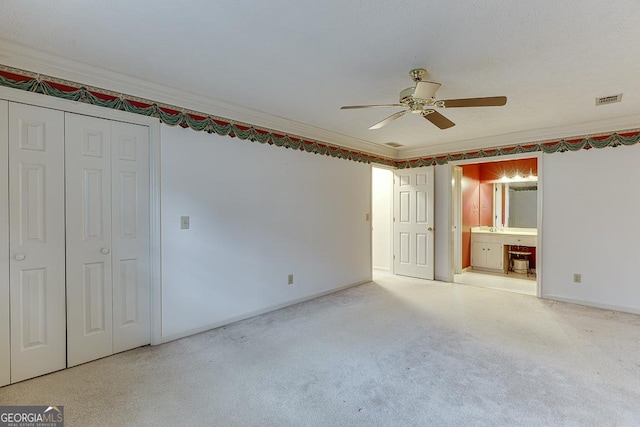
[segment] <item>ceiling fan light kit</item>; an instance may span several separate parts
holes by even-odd
[[[501,96],[474,98],[468,98],[445,100],[437,100],[434,96],[442,84],[423,80],[427,77],[427,71],[422,68],[411,70],[409,74],[415,83],[415,86],[407,88],[401,91],[399,97],[399,104],[354,105],[341,107],[341,109],[354,109],[388,107],[404,107],[408,109],[393,114],[369,127],[371,130],[380,128],[399,118],[408,113],[416,114],[420,114],[426,119],[439,128],[443,130],[454,126],[456,124],[435,110],[434,108],[484,107],[489,106],[502,106],[506,104],[507,100],[506,96]]]

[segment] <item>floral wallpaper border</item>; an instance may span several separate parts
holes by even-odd
[[[85,103],[157,118],[165,124],[211,133],[283,147],[365,163],[376,163],[389,166],[395,166],[395,160],[360,151],[350,149],[326,143],[230,120],[208,114],[114,92],[103,89],[86,86],[73,82],[18,69],[0,65],[0,85],[12,88]]]
[[[463,152],[396,161],[396,168],[410,168],[435,165],[442,165],[452,161],[487,158],[514,154],[543,152],[544,153],[560,153],[569,151],[588,150],[592,148],[601,148],[636,145],[640,140],[640,129],[629,130],[564,139],[540,142],[536,142],[482,149]]]
[[[163,123],[221,135],[323,155],[365,163],[373,163],[400,168],[410,168],[445,164],[452,161],[487,158],[512,154],[541,152],[550,153],[584,150],[599,148],[636,145],[640,140],[640,129],[540,142],[534,142],[409,159],[397,160],[297,136],[240,122],[149,100],[94,87],[85,86],[77,83],[6,66],[0,64],[0,85],[12,88],[85,103],[157,118]]]

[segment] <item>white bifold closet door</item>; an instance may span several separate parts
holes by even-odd
[[[66,149],[66,213],[67,246],[66,253],[67,291],[67,323],[68,367],[150,343],[150,293],[149,178],[149,136],[147,127],[67,113],[65,117]]]
[[[9,229],[9,270],[11,337],[11,383],[66,368],[65,316],[65,236],[64,151],[64,112],[20,104],[11,103],[9,107]]]

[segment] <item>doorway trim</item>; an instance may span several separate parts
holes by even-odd
[[[527,153],[508,155],[479,159],[473,159],[454,161],[448,162],[452,167],[452,177],[454,177],[453,169],[457,166],[482,163],[491,163],[509,160],[515,160],[531,158],[536,158],[538,171],[537,212],[537,235],[536,258],[536,296],[541,299],[543,282],[542,278],[543,264],[543,189],[544,185],[543,170],[543,153],[538,152],[536,153]],[[461,197],[461,185],[456,185],[455,181],[451,188],[452,220],[455,222],[451,225],[460,229],[462,220],[461,209],[461,203],[454,203],[457,197]],[[450,233],[451,238],[450,242],[452,249],[449,254],[450,278],[449,282],[454,283],[455,262],[456,253],[461,250],[461,243],[454,237],[457,233]],[[458,212],[452,210],[457,208]],[[460,223],[456,223],[459,219]]]
[[[160,152],[161,148],[160,137],[160,121],[155,118],[68,100],[53,97],[41,94],[0,86],[0,100],[26,104],[52,109],[111,120],[147,126],[149,130],[150,192],[150,216],[149,220],[150,234],[150,292],[151,324],[150,339],[151,345],[157,345],[162,343],[161,334],[162,317],[161,256],[160,193],[161,188],[160,169]]]
[[[462,167],[458,165],[452,165],[452,175],[453,179],[452,184],[452,233],[451,251],[452,253],[452,269],[451,282],[454,278],[453,275],[462,273],[462,251],[456,249],[462,246],[462,232],[461,228],[462,218],[462,192],[461,183],[463,174]]]

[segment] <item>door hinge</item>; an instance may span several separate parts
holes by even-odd
[[[394,216],[393,218],[393,222],[396,222],[396,218]]]
[[[393,258],[394,262],[395,261],[396,257],[394,253]]]

